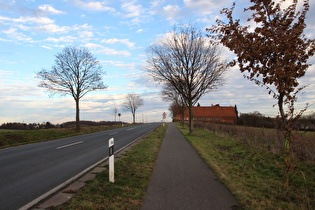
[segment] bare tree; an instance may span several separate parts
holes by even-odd
[[[144,102],[144,101],[139,95],[131,93],[127,95],[125,100],[122,106],[125,111],[131,111],[133,118],[133,123],[135,123],[135,118],[136,110],[145,103]]]
[[[115,118],[115,123],[116,121],[116,117],[118,113],[119,109],[116,107],[114,107],[113,110],[113,114]]]
[[[288,190],[289,180],[289,172],[293,166],[291,159],[292,145],[293,140],[291,133],[295,123],[306,109],[306,108],[296,113],[294,106],[297,99],[297,94],[306,86],[299,86],[298,79],[304,76],[310,64],[307,63],[309,57],[313,56],[315,51],[315,40],[307,39],[303,33],[306,26],[305,19],[309,6],[308,0],[305,0],[301,10],[297,10],[297,0],[293,1],[287,8],[283,6],[284,1],[277,2],[270,0],[259,0],[253,1],[253,5],[244,10],[252,12],[251,16],[248,20],[250,24],[242,26],[239,19],[233,19],[233,13],[235,2],[231,9],[225,8],[220,12],[228,18],[228,23],[217,20],[217,24],[208,29],[212,37],[220,40],[222,44],[226,46],[238,56],[237,60],[239,65],[240,71],[244,72],[244,76],[259,85],[266,87],[268,91],[277,101],[281,120],[279,126],[284,133],[285,137],[284,148],[285,158],[284,187]]]
[[[182,98],[182,97],[173,86],[167,83],[163,86],[163,89],[161,93],[162,95],[163,100],[167,101],[172,102],[169,108],[170,112],[171,111],[173,118],[178,114],[182,115],[181,116],[181,125],[184,125],[184,112],[186,107],[183,99]]]
[[[154,79],[160,82],[169,83],[181,96],[189,110],[189,133],[192,133],[193,123],[193,114],[192,109],[194,104],[206,93],[222,85],[223,79],[223,73],[227,70],[228,66],[226,62],[220,60],[220,53],[217,46],[210,43],[209,39],[203,36],[200,30],[193,26],[189,25],[190,26],[174,26],[174,30],[167,34],[166,38],[160,42],[150,47],[147,57],[148,66],[147,69]]]
[[[70,95],[74,98],[76,105],[76,131],[79,132],[80,130],[80,117],[79,100],[89,92],[96,90],[106,89],[108,87],[103,84],[102,77],[105,73],[102,69],[100,62],[85,48],[80,48],[69,46],[63,49],[61,53],[58,53],[55,57],[55,64],[51,68],[51,70],[42,69],[39,73],[38,71],[36,78],[40,79],[39,87],[45,88],[53,94],[56,93],[60,93],[64,95]]]

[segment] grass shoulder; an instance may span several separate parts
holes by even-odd
[[[105,171],[98,174],[95,179],[89,181],[83,189],[76,193],[74,197],[66,204],[53,208],[56,209],[139,209],[141,206],[151,176],[161,143],[164,137],[166,126],[160,126],[147,136],[139,143],[126,153],[122,157],[115,161],[115,183],[109,183],[108,166]]]
[[[305,162],[296,162],[295,172],[291,174],[291,180],[290,193],[286,195],[283,191],[282,186],[283,181],[282,176],[283,159],[279,156],[261,149],[248,145],[232,139],[218,136],[208,131],[201,129],[194,129],[193,135],[188,135],[188,127],[177,126],[205,161],[214,171],[222,182],[227,186],[238,201],[246,209],[311,209],[315,208],[315,169],[314,164]]]

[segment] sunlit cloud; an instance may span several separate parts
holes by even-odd
[[[90,2],[78,0],[75,0],[73,1],[75,5],[83,9],[94,11],[102,11],[115,12],[115,9],[112,7],[108,7],[105,2],[95,1],[88,1]]]

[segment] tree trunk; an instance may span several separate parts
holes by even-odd
[[[181,126],[184,126],[184,109],[182,109],[183,111],[181,113],[181,118],[180,122]]]
[[[189,105],[189,134],[192,134],[193,124],[193,107],[191,103]]]
[[[287,193],[289,189],[290,177],[289,173],[293,167],[291,156],[292,149],[291,145],[292,141],[291,135],[292,135],[290,126],[288,125],[288,121],[286,116],[285,115],[283,107],[283,102],[284,94],[280,93],[278,100],[278,105],[281,119],[279,128],[284,135],[284,143],[283,147],[284,159],[284,164],[283,183],[283,187]]]
[[[76,132],[80,132],[80,116],[79,103],[79,99],[75,99],[76,105]]]
[[[135,113],[132,113],[133,117],[133,124],[135,124]]]

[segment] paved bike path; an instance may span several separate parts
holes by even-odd
[[[205,209],[209,210],[222,209],[236,209],[238,204],[228,189],[221,183],[217,179],[211,170],[204,162],[192,146],[185,138],[174,124],[170,123],[168,127],[158,155],[155,167],[143,203],[142,210],[156,210],[160,209],[166,210],[170,209],[174,210],[179,209],[196,209],[200,210]]]

